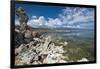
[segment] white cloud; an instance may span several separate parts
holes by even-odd
[[[67,27],[73,27],[74,24],[74,28],[76,25],[76,28],[79,27],[79,25],[76,24],[86,23],[84,24],[91,22],[92,22],[93,25],[94,19],[94,13],[93,8],[91,11],[91,8],[83,8],[75,7],[77,8],[70,7],[72,8],[66,7],[63,11],[63,13],[61,14],[59,14],[59,16],[62,20],[64,25],[67,25]],[[80,24],[80,28],[82,28],[82,25],[81,26]]]
[[[32,16],[33,19],[36,19],[38,17],[36,16]]]
[[[47,22],[44,16],[40,16],[38,19],[36,16],[32,16],[32,19],[29,20],[28,25],[36,28],[37,27],[42,26]]]
[[[38,18],[34,16],[33,16],[31,20],[29,20],[28,25],[32,26],[33,27],[44,27],[44,26],[49,28],[58,27],[56,26],[61,26],[62,24],[61,20],[58,18],[52,19],[54,18],[48,18],[48,20],[43,16],[38,17]]]
[[[88,24],[87,23],[91,22],[92,24],[91,25],[93,25],[94,21],[94,11],[86,8],[82,8],[76,7],[77,8],[72,7],[68,8],[70,7],[66,7],[66,8],[62,10],[64,11],[60,14],[58,14],[58,18],[46,18],[43,16],[38,16],[40,17],[34,16],[33,15],[29,21],[28,20],[28,25],[29,25],[36,28],[42,27],[43,28],[59,28],[61,27],[68,28],[66,27],[71,28],[83,28],[84,26],[84,28],[88,27],[90,25]],[[14,22],[17,24],[19,24],[19,22],[17,21]],[[86,25],[87,25],[88,25],[87,27]]]
[[[61,26],[62,24],[61,20],[58,18],[54,18],[56,19],[49,18],[48,23],[47,21],[48,24],[46,25],[51,26],[53,27],[54,25],[56,27],[57,26]]]

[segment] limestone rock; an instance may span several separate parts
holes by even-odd
[[[67,46],[68,43],[66,42],[64,42],[64,46]]]
[[[25,12],[23,8],[19,7],[21,8],[17,8],[16,11],[16,15],[18,16],[20,24],[19,29],[15,29],[15,37],[16,35],[15,39],[15,43],[17,47],[15,47],[15,64],[18,65],[26,65],[41,64],[56,63],[64,63],[67,61],[64,61],[65,56],[64,58],[63,54],[65,52],[63,48],[63,46],[56,46],[54,42],[51,41],[51,37],[49,36],[45,36],[42,34],[38,32],[33,31],[29,29],[28,28],[27,21],[28,23],[28,17]],[[67,45],[67,42],[63,43],[66,45]]]
[[[31,31],[27,30],[26,30],[24,34],[24,40],[27,44],[28,43],[32,40],[32,36]]]
[[[35,38],[34,41],[29,42],[31,43],[25,44],[21,44],[21,46],[19,46],[19,47],[15,49],[17,55],[15,56],[18,57],[22,60],[20,60],[20,64],[25,64],[23,63],[28,64],[37,64],[52,63],[63,63],[64,62],[63,58],[64,60],[64,56],[62,54],[64,53],[63,46],[54,46],[56,45],[52,42],[51,41],[51,37],[49,36],[47,37],[45,37],[45,41],[43,42],[40,41],[43,40],[39,38]],[[17,59],[16,61],[18,61]]]
[[[78,62],[82,62],[87,61],[89,60],[85,58],[80,59],[82,60],[78,60]]]
[[[27,38],[32,38],[31,31],[27,30],[26,31],[24,37]]]

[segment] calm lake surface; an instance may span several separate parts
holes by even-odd
[[[92,30],[78,30],[80,31],[66,32],[45,32],[44,34],[52,37],[52,41],[56,42],[57,40],[65,42],[68,42],[68,44],[65,48],[65,50],[67,50],[68,51],[70,49],[72,49],[74,53],[75,52],[76,52],[77,48],[80,48],[79,52],[75,53],[73,55],[73,53],[69,51],[69,54],[70,53],[69,57],[72,58],[69,60],[77,60],[82,58],[86,58],[91,61],[95,60],[94,59],[94,31]],[[67,57],[68,55],[68,53],[65,54]]]
[[[67,41],[71,41],[80,42],[78,41],[82,42],[80,41],[86,41],[87,43],[87,40],[89,44],[90,43],[93,41],[94,43],[94,31],[90,30],[83,30],[85,31],[80,31],[74,32],[76,31],[72,32],[47,32],[43,34],[48,35],[52,37],[52,40],[57,40],[55,39],[62,40],[60,39]]]

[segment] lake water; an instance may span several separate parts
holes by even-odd
[[[89,44],[90,41],[94,41],[94,31],[88,30],[84,30],[86,31],[82,31],[74,32],[76,31],[72,32],[47,32],[43,34],[48,35],[52,37],[52,40],[57,39],[59,40],[62,39],[66,41],[70,41],[68,40],[75,41],[88,41]]]
[[[70,55],[69,57],[72,58],[69,60],[76,60],[77,58],[77,60],[82,58],[86,58],[91,61],[94,60],[94,53],[93,55],[94,51],[94,31],[92,30],[79,30],[81,31],[67,32],[48,32],[44,33],[44,34],[52,37],[52,41],[56,42],[56,40],[67,42],[68,42],[68,45],[65,47],[64,48],[68,51],[70,49],[72,49],[74,53],[75,52],[77,51],[75,49],[79,48],[82,50],[79,50],[79,52],[73,54],[73,53],[69,51]],[[68,53],[64,54],[67,56],[68,56]],[[77,55],[78,54],[80,55]]]

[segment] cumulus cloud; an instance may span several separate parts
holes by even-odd
[[[47,21],[47,25],[53,27],[57,27],[62,25],[62,21],[58,18],[54,18],[56,19],[49,18],[48,23]]]
[[[45,16],[41,16],[37,17],[38,16],[32,16],[30,20],[28,21],[28,25],[35,28],[41,28],[39,27],[46,28],[90,28],[90,26],[93,27],[94,23],[94,12],[93,8],[87,8],[73,7],[64,7],[66,8],[62,10],[62,13],[58,14],[58,17],[56,18],[48,18],[50,17],[46,18]],[[17,24],[18,24],[18,21],[14,22]]]
[[[39,28],[37,27],[48,28],[54,28],[62,25],[62,23],[60,19],[58,18],[52,19],[54,18],[49,18],[47,19],[43,16],[38,17],[38,18],[34,16],[33,15],[31,20],[29,20],[28,25],[29,25],[36,28],[36,27]]]
[[[35,16],[31,16],[33,17],[29,20],[28,24],[29,26],[37,28],[41,26],[45,25],[46,21],[47,22],[44,16],[37,17]]]
[[[38,17],[36,16],[32,16],[33,19],[36,19]]]

